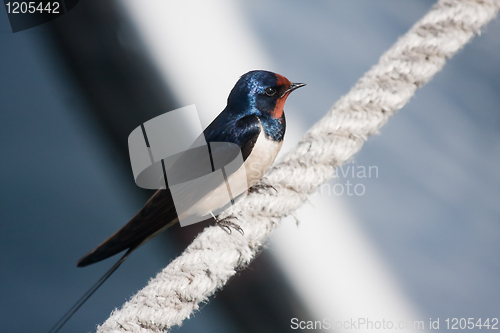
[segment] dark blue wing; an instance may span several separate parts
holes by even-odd
[[[146,239],[162,229],[177,218],[177,214],[170,191],[166,190],[158,190],[145,205],[126,225],[84,257],[79,260],[78,266],[83,267],[105,259],[127,249],[132,249],[143,243]],[[215,162],[213,167],[217,169],[232,161],[241,150],[243,161],[248,157],[260,133],[261,128],[260,121],[257,116],[247,116],[229,121],[224,118],[224,111],[207,128],[204,132],[206,142],[228,142],[236,145],[214,145],[215,149],[211,153]],[[203,174],[207,172],[207,165],[212,166],[209,154],[192,151],[180,156],[169,172],[189,169],[189,171],[183,171],[186,177],[194,173]],[[196,188],[185,188],[186,202],[193,202],[192,195],[200,196],[204,193],[199,193]]]
[[[233,143],[239,146],[243,156],[243,160],[246,160],[252,150],[261,130],[261,124],[259,118],[255,115],[249,115],[234,120],[228,121],[224,118],[224,111],[205,129],[204,133],[207,142],[226,142]],[[228,154],[229,157],[232,154]]]

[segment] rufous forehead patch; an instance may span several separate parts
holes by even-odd
[[[284,85],[288,87],[291,83],[287,78],[281,75],[277,74],[275,74],[277,78],[277,86],[279,86]]]

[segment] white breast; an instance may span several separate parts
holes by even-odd
[[[282,142],[277,142],[266,137],[262,128],[260,134],[252,151],[244,163],[246,172],[247,182],[250,187],[256,184],[260,180],[270,167],[274,161],[282,146]]]
[[[236,198],[239,195],[258,182],[271,166],[282,146],[282,142],[277,142],[265,137],[264,131],[261,126],[261,131],[251,152],[241,167],[235,172],[228,177],[228,183],[230,186],[232,198]],[[187,216],[193,215],[204,216],[213,212],[229,203],[228,196],[228,189],[226,183],[222,183],[220,186],[205,196],[192,207],[183,214],[182,213],[181,219]]]

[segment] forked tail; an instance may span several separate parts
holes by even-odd
[[[53,326],[49,333],[57,333],[65,324],[76,312],[95,292],[118,268],[125,260],[136,247],[129,249],[118,262],[115,263],[95,284],[77,301],[59,321]]]

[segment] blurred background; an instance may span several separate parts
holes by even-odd
[[[291,149],[297,141],[377,60],[403,34],[436,2],[429,0],[316,0],[253,0],[182,1],[135,0],[81,1],[71,12],[51,22],[13,35],[3,5],[0,10],[0,297],[2,332],[46,332],[118,258],[77,270],[76,261],[126,223],[153,193],[135,186],[128,157],[127,136],[134,128],[155,116],[185,105],[196,104],[204,127],[224,108],[228,93],[241,74],[254,69],[269,69],[308,86],[291,95],[286,106],[287,124],[284,151]],[[440,320],[441,332],[446,330],[445,318],[498,318],[500,314],[500,75],[500,21],[495,20],[458,54],[383,127],[379,136],[372,137],[353,160],[338,170],[338,177],[321,188],[294,217],[285,219],[259,257],[174,332],[295,332],[292,318],[302,321],[381,320],[408,323],[408,333],[414,321],[422,321],[427,331],[430,321]],[[176,227],[138,249],[65,326],[61,332],[90,332],[178,255],[206,225],[201,223],[183,228]],[[358,327],[357,331],[382,331]]]

